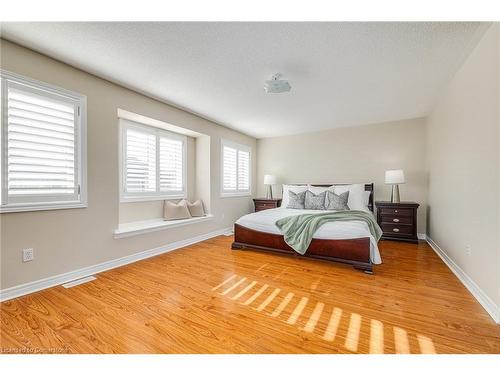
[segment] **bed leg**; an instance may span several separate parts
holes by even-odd
[[[241,244],[234,242],[233,242],[231,246],[232,249],[235,250],[239,250],[244,249],[244,245],[243,247]]]
[[[358,270],[362,271],[367,274],[373,275],[373,268],[371,264],[365,264],[367,265],[361,264],[357,264],[359,265],[354,265],[353,267]]]

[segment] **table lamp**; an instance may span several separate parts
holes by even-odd
[[[276,184],[277,182],[276,176],[267,174],[265,175],[264,176],[264,184],[269,186],[268,187],[266,199],[272,199],[272,185]]]
[[[403,170],[389,170],[385,172],[385,183],[388,184],[392,184],[391,201],[391,203],[400,203],[399,184],[401,184],[405,183],[405,178]]]

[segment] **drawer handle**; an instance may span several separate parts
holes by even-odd
[[[399,232],[399,229],[398,228],[394,228],[393,231],[395,232]]]
[[[394,210],[395,213],[398,213],[398,210]]]
[[[395,218],[394,217],[393,222],[397,222],[396,223],[400,221],[399,219]]]

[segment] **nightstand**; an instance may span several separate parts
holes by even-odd
[[[282,199],[280,198],[274,199],[260,198],[257,198],[253,199],[254,203],[255,211],[256,212],[268,209],[278,208],[281,204]]]
[[[393,203],[389,202],[375,202],[377,209],[377,221],[383,232],[382,239],[405,241],[409,242],[418,243],[417,230],[417,212],[419,205],[418,203],[410,202]]]

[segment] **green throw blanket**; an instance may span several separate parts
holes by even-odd
[[[293,216],[288,216],[277,221],[276,224],[283,233],[285,242],[297,252],[303,255],[306,253],[314,234],[322,225],[328,222],[343,221],[363,221],[367,223],[371,234],[378,241],[382,235],[382,231],[371,213],[354,210],[347,210],[345,211],[333,211],[317,214],[304,214]]]

